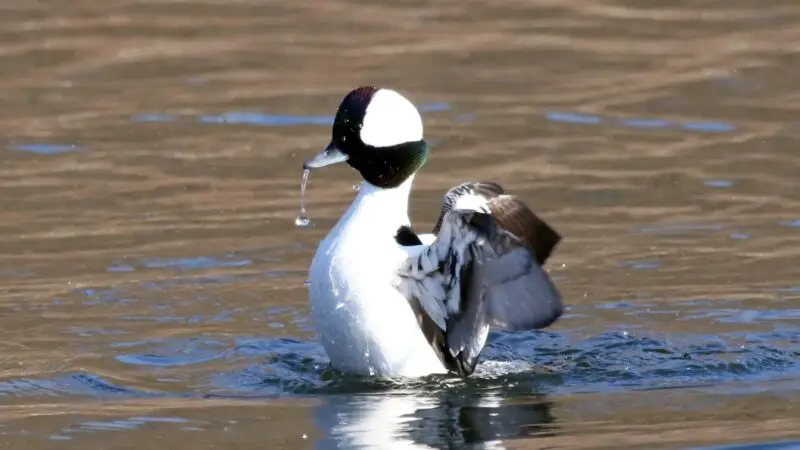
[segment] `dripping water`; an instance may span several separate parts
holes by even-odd
[[[305,169],[303,172],[300,193],[300,214],[295,220],[295,225],[298,227],[306,227],[310,225],[310,220],[306,215],[306,211],[304,197],[310,171],[309,169]]]

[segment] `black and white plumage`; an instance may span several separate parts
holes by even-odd
[[[561,237],[516,197],[505,195],[501,185],[488,182],[468,182],[455,187],[445,195],[442,211],[434,229],[436,240],[417,256],[408,259],[399,271],[399,288],[412,304],[423,332],[448,370],[465,377],[473,372],[491,326],[509,330],[543,329],[556,321],[562,313],[563,308],[559,293],[542,267]]]
[[[414,105],[395,91],[362,86],[345,96],[334,120],[331,142],[323,152],[305,163],[305,168],[313,169],[344,161],[363,176],[362,186],[348,210],[320,244],[311,264],[309,294],[312,314],[322,343],[335,368],[364,375],[413,376],[450,372],[464,377],[473,373],[491,326],[514,331],[548,327],[560,317],[563,309],[559,293],[544,270],[543,266],[561,237],[515,196],[507,195],[499,184],[488,182],[467,182],[450,189],[444,197],[441,212],[432,234],[417,234],[408,219],[408,198],[415,173],[427,160],[428,148],[422,137],[422,121]]]

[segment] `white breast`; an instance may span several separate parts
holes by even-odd
[[[407,300],[392,284],[396,269],[407,257],[397,245],[386,245],[380,242],[354,242],[346,237],[338,239],[332,236],[322,243],[312,263],[309,291],[311,310],[322,343],[334,367],[345,372],[369,375],[412,377],[445,371],[443,367],[422,334]]]
[[[397,269],[408,257],[408,250],[396,244],[390,229],[397,226],[389,222],[402,221],[402,217],[392,217],[392,213],[378,214],[378,205],[385,205],[379,194],[362,192],[341,220],[321,243],[311,264],[309,294],[312,316],[315,321],[320,340],[334,368],[349,373],[395,377],[416,377],[446,371],[424,337],[406,298],[393,285]]]

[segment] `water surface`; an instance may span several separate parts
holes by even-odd
[[[741,444],[754,448],[797,448],[800,401],[800,196],[799,192],[800,85],[800,9],[791,1],[632,2],[605,0],[518,2],[406,2],[385,6],[354,2],[84,1],[69,2],[11,2],[0,15],[0,136],[0,343],[0,433],[7,448],[161,448],[181,444],[197,448],[712,448]],[[433,378],[402,384],[348,380],[330,372],[309,317],[304,280],[314,248],[351,200],[356,175],[344,166],[312,174],[306,201],[314,227],[295,229],[302,161],[327,143],[331,118],[344,93],[366,83],[396,88],[409,96],[422,110],[433,153],[414,185],[411,214],[418,228],[432,227],[443,192],[465,179],[493,179],[522,197],[566,237],[547,266],[571,308],[555,326],[539,333],[493,333],[477,377],[465,381]]]

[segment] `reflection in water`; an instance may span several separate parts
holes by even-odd
[[[8,147],[9,149],[14,150],[46,155],[53,155],[68,152],[76,151],[81,148],[77,145],[51,144],[13,144]]]
[[[555,436],[555,419],[551,412],[552,404],[545,398],[516,399],[513,404],[506,404],[500,392],[465,392],[447,389],[440,392],[430,393],[415,391],[393,391],[370,394],[335,395],[324,398],[315,411],[315,422],[327,437],[316,443],[318,449],[347,448],[371,448],[390,449],[399,448],[430,449],[451,448],[504,449],[503,440],[534,437]]]
[[[784,441],[764,443],[743,444],[737,445],[730,445],[714,446],[691,449],[694,450],[800,450],[800,441],[796,441]]]
[[[605,118],[595,115],[566,112],[554,112],[545,113],[546,119],[555,122],[559,122],[588,125],[597,125],[606,122],[616,125],[634,128],[662,128],[677,127],[687,130],[705,132],[730,132],[736,129],[734,125],[726,123],[714,122],[705,122],[689,121],[674,123],[664,119],[646,118],[618,119]]]
[[[241,124],[267,126],[287,126],[310,125],[330,126],[333,122],[333,117],[325,115],[305,115],[271,114],[253,111],[232,111],[214,115],[205,115],[195,118],[200,124],[225,124],[234,125]],[[147,113],[133,115],[131,119],[134,122],[174,122],[180,120],[184,117],[178,115],[162,113]],[[427,103],[416,105],[422,113],[446,111],[451,108],[448,103]]]

